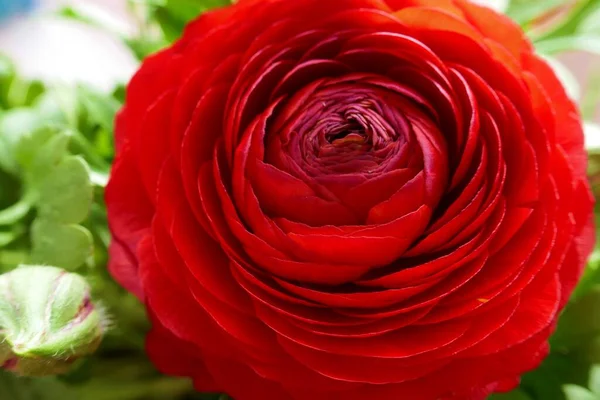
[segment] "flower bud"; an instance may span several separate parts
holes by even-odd
[[[17,374],[27,376],[39,376],[60,374],[66,372],[74,361],[94,352],[100,344],[106,325],[102,310],[97,307],[91,302],[89,284],[80,276],[54,267],[36,266],[23,266],[0,276],[0,366]]]

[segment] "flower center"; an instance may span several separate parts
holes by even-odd
[[[349,225],[389,222],[395,218],[416,211],[418,207],[436,203],[446,182],[446,174],[435,172],[448,161],[443,152],[445,141],[430,110],[402,86],[388,79],[368,74],[350,74],[342,77],[324,78],[313,82],[287,98],[283,97],[272,109],[261,130],[260,142],[255,141],[249,152],[260,157],[265,173],[278,173],[282,183],[286,182],[286,188],[280,188],[290,196],[300,196],[306,200],[331,205],[331,216],[320,216],[319,223],[334,221]],[[288,206],[260,197],[266,209],[279,216],[282,209]],[[261,185],[257,173],[255,183]],[[313,224],[317,220],[308,218]]]
[[[326,140],[335,147],[351,145],[364,145],[368,149],[384,147],[392,141],[397,138],[397,134],[390,125],[380,114],[375,101],[369,99],[365,99],[357,103],[345,106],[346,108],[340,112],[334,113],[325,117],[316,124],[315,129],[323,129]]]

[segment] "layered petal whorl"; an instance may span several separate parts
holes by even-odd
[[[547,341],[594,243],[581,122],[576,109],[548,65],[538,57],[520,29],[504,16],[462,0],[239,0],[235,5],[207,12],[191,23],[178,43],[146,60],[129,85],[126,104],[116,123],[118,152],[106,196],[113,239],[110,269],[116,279],[146,302],[154,327],[148,338],[148,353],[163,373],[193,377],[199,391],[224,391],[237,400],[479,399],[515,387],[521,374],[536,367],[548,352]]]

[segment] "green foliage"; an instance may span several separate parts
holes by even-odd
[[[101,351],[95,358],[95,363],[103,365],[105,351],[143,352],[143,334],[147,328],[147,321],[141,304],[110,279],[105,267],[109,237],[103,202],[103,193],[113,156],[113,120],[123,101],[85,86],[72,87],[59,85],[42,87],[22,79],[6,59],[0,56],[0,272],[8,271],[20,264],[29,263],[57,266],[82,273],[88,280],[96,297],[100,299],[114,320],[118,320],[118,326],[110,330]],[[3,373],[0,377],[0,398],[48,400],[59,399],[94,399],[82,391],[87,383],[80,388],[73,388],[54,379],[30,380],[13,378]],[[153,369],[146,384],[151,388],[157,376]],[[131,395],[122,400],[140,400],[130,388]],[[94,381],[95,376],[88,376],[86,380]],[[172,400],[164,395],[157,399]],[[24,88],[27,94],[19,96]],[[174,385],[182,386],[178,380]]]
[[[563,388],[565,394],[566,400],[596,400],[600,399],[600,364],[591,368],[589,382],[587,386],[588,388],[572,384],[566,384]]]
[[[508,393],[498,394],[493,395],[489,397],[489,400],[532,400],[532,398],[523,391],[518,389]]]
[[[567,400],[598,400],[597,395],[582,387],[574,385],[565,385],[564,389]]]
[[[58,165],[54,167],[40,185],[39,190],[39,197],[38,214],[41,218],[67,224],[81,223],[89,213],[92,201],[93,189],[87,164],[80,156],[70,156],[64,158]]]
[[[564,5],[564,0],[512,0],[507,11],[508,16],[525,27],[525,28],[529,26],[531,22],[558,6]]]
[[[60,267],[69,270],[74,270],[81,266],[92,256],[93,250],[93,239],[91,233],[85,228],[79,225],[72,225],[62,224],[41,218],[37,218],[31,226],[31,239],[32,243],[31,258],[31,262],[39,264],[46,264]]]
[[[180,36],[186,24],[191,20],[195,18],[204,12],[212,8],[225,6],[233,2],[230,0],[149,0],[148,2],[151,8],[151,17],[157,21],[160,26],[165,37],[168,42],[173,42]]]
[[[534,37],[538,51],[548,55],[555,54],[566,51],[582,51],[596,54],[600,54],[600,0],[578,0],[570,11],[566,12],[559,22],[543,33]]]
[[[53,378],[40,378],[36,379],[26,378],[20,378],[6,372],[0,370],[0,399],[21,400],[76,400],[74,392],[69,387]]]

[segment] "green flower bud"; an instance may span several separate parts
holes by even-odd
[[[106,327],[106,321],[102,310],[91,302],[89,284],[80,276],[54,267],[34,266],[23,266],[0,276],[0,366],[17,374],[27,376],[39,376],[60,374],[66,372],[75,361],[94,352],[98,348]]]

